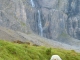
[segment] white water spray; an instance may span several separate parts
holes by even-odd
[[[35,7],[34,1],[32,0],[31,1],[32,8],[33,7]]]

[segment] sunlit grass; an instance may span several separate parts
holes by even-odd
[[[4,41],[0,40],[0,60],[50,60],[50,57],[55,54],[57,54],[64,60],[80,60],[80,53],[77,53],[73,50],[68,50],[60,49],[52,48],[48,48],[41,46],[33,46],[26,44],[21,44],[9,42]]]

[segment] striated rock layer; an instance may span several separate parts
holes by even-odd
[[[0,0],[0,25],[14,30],[16,31],[20,31],[26,33],[32,33],[32,32],[44,37],[51,39],[62,41],[64,40],[68,40],[68,35],[74,38],[79,39],[80,39],[80,16],[79,18],[80,14],[79,15],[80,11],[79,13],[80,9],[80,3],[79,5],[80,1],[78,0]]]

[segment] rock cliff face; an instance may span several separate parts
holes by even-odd
[[[59,4],[63,4],[61,2],[54,0],[55,1],[51,0],[50,1],[48,0],[31,0],[31,3],[30,1],[32,8],[32,9],[36,9],[35,14],[34,12],[34,17],[32,18],[36,21],[33,23],[36,23],[32,26],[35,28],[31,29],[36,33],[44,37],[46,37],[50,39],[54,39],[58,38],[59,35],[66,32],[65,26],[66,22],[68,16],[61,10],[58,9],[62,9],[59,7]],[[61,7],[63,8],[65,7]]]
[[[79,5],[80,1],[78,0],[0,0],[0,25],[17,31],[21,31],[26,33],[31,32],[33,32],[41,36],[51,39],[58,40],[58,39],[65,40],[63,39],[64,37],[65,36],[70,35],[72,37],[78,39],[80,39],[80,14],[79,10],[80,12],[80,3]],[[61,37],[62,35],[63,37]]]
[[[80,20],[79,16],[80,14],[79,10],[80,12],[80,6],[79,8],[80,4],[79,5],[80,1],[78,0],[53,0],[55,1],[51,0],[32,0],[35,6],[31,8],[37,8],[35,9],[42,11],[40,12],[41,14],[40,18],[41,16],[42,31],[43,36],[48,38],[51,39],[56,39],[61,35],[67,34],[74,38],[79,39],[80,39],[80,25],[79,21],[80,23],[79,19]],[[38,23],[35,27],[38,27],[36,28],[38,29],[39,27],[36,26],[38,25]],[[37,29],[38,33],[41,33],[39,31],[40,29],[38,31]],[[40,19],[38,18],[39,19],[34,19],[36,20]],[[37,17],[38,16],[34,17],[37,18]],[[37,7],[36,5],[37,2]]]
[[[18,30],[23,32],[27,32],[27,31],[26,28],[27,30],[27,25],[29,24],[26,24],[27,20],[26,14],[25,7],[22,0],[0,0],[0,25],[6,27],[7,27],[14,30]]]

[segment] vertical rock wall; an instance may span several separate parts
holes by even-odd
[[[50,39],[55,39],[55,40],[62,35],[67,34],[71,36],[72,37],[77,38],[75,39],[80,39],[80,16],[79,18],[80,14],[80,1],[78,0],[0,0],[0,25],[6,27],[7,27],[14,30],[19,31],[26,32],[26,33],[30,31],[32,31],[37,34]]]

